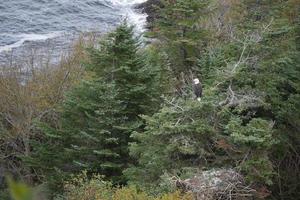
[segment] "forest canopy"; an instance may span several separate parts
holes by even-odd
[[[134,28],[125,21],[111,32],[93,41],[79,41],[70,55],[62,60],[58,66],[30,67],[26,79],[19,66],[2,66],[0,77],[0,199],[29,200],[37,199],[76,200],[86,199],[143,200],[193,199],[202,200],[227,199],[298,199],[300,194],[300,79],[300,19],[299,14],[300,6],[298,0],[243,0],[239,1],[233,0],[161,0],[159,5],[153,5],[150,27],[142,38],[135,35]],[[218,177],[222,184],[231,179],[231,189],[222,191],[209,188],[202,191],[201,185],[206,176]],[[201,100],[197,100],[193,91],[193,82],[196,78],[200,80],[202,92]],[[195,192],[195,188],[203,192],[202,196]],[[26,183],[14,183],[13,179]],[[198,182],[189,183],[197,178]],[[9,178],[5,178],[4,174],[9,174]]]

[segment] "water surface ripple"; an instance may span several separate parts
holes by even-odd
[[[3,60],[4,54],[13,51],[20,54],[26,46],[43,46],[45,41],[52,40],[57,43],[57,47],[62,47],[66,45],[67,41],[63,41],[58,37],[73,38],[83,32],[105,32],[115,27],[123,18],[127,17],[129,21],[136,25],[138,30],[142,29],[145,20],[145,16],[133,10],[133,5],[146,0],[0,0],[0,60]]]

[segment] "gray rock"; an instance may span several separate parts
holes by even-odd
[[[227,200],[249,200],[253,199],[256,191],[250,187],[245,184],[244,178],[241,174],[236,171],[232,169],[210,169],[212,170],[204,171],[189,179],[183,180],[176,180],[176,186],[186,192],[192,192],[194,195],[196,200],[214,200],[218,199]]]
[[[148,15],[147,20],[148,24],[148,28],[151,28],[151,23],[152,23],[159,17],[157,11],[157,7],[163,7],[161,0],[149,0],[136,6],[135,7],[136,9],[140,9],[142,12],[147,14]]]

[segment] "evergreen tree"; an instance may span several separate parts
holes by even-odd
[[[133,27],[129,27],[126,22],[126,21],[118,27],[115,31],[109,34],[105,39],[101,41],[99,49],[93,48],[89,50],[91,59],[91,61],[88,66],[91,71],[95,72],[96,76],[102,77],[108,82],[114,82],[115,85],[119,92],[116,99],[122,102],[123,109],[124,113],[120,113],[128,118],[127,121],[131,123],[139,121],[139,115],[155,111],[159,104],[158,98],[161,91],[158,87],[163,87],[157,85],[158,68],[150,68],[153,66],[147,65],[145,53],[141,51],[139,40],[134,36]],[[158,86],[156,87],[152,87],[154,83]]]
[[[124,184],[127,180],[123,177],[122,172],[132,160],[128,154],[128,142],[131,141],[130,136],[134,130],[143,130],[143,122],[139,115],[153,112],[158,106],[158,96],[160,89],[152,86],[157,86],[156,69],[152,69],[148,67],[144,56],[139,50],[139,43],[133,34],[133,28],[124,23],[102,40],[98,48],[89,48],[90,62],[86,65],[91,75],[91,80],[85,80],[67,95],[60,112],[60,117],[58,125],[54,127],[48,124],[40,126],[45,138],[41,144],[38,140],[35,146],[34,155],[27,159],[28,163],[36,169],[42,170],[50,179],[50,183],[55,184],[61,183],[62,178],[66,178],[83,170],[87,170],[88,174],[97,173],[104,175],[115,184]]]
[[[113,84],[108,84],[100,79],[96,80],[84,81],[68,94],[62,106],[60,119],[57,127],[52,127],[46,123],[39,126],[44,134],[44,138],[42,142],[36,141],[34,154],[27,161],[32,167],[43,171],[52,187],[59,188],[62,179],[66,178],[72,174],[81,172],[82,170],[86,170],[90,173],[99,173],[106,176],[106,178],[111,178],[116,183],[124,183],[125,179],[122,176],[122,171],[128,161],[128,157],[127,144],[128,136],[122,133],[122,130],[116,127],[118,124],[122,123],[122,119],[118,117],[118,113],[121,109],[120,102],[115,99],[117,92]]]
[[[158,19],[154,22],[154,35],[160,40],[162,49],[167,53],[171,68],[174,75],[179,78],[181,73],[187,74],[197,69],[194,67],[196,66],[197,60],[203,51],[206,45],[206,41],[209,37],[209,33],[208,29],[205,29],[202,23],[213,14],[213,9],[209,6],[211,1],[205,0],[180,0],[172,1],[162,0],[162,8],[158,11],[159,15]]]
[[[239,34],[244,35],[248,35],[248,47],[247,60],[238,71],[235,81],[240,90],[244,91],[251,90],[258,94],[263,101],[265,105],[254,108],[244,108],[244,113],[252,113],[250,117],[260,117],[274,121],[273,137],[277,139],[277,144],[269,152],[269,160],[271,161],[273,169],[277,169],[277,173],[272,178],[273,183],[272,190],[274,197],[283,199],[294,198],[298,197],[299,186],[298,182],[300,169],[296,163],[299,158],[295,153],[299,148],[300,140],[298,132],[299,126],[299,122],[296,126],[300,107],[298,105],[300,89],[299,86],[300,80],[299,49],[297,49],[297,40],[299,36],[299,4],[294,1],[256,1],[246,0],[241,2],[245,10],[244,16],[237,21]],[[293,178],[289,174],[290,170],[294,172]],[[294,114],[287,115],[287,111]],[[257,12],[251,12],[254,8]]]
[[[167,100],[166,105],[157,113],[152,116],[143,116],[147,123],[146,131],[134,134],[133,136],[137,142],[131,144],[130,152],[132,156],[136,157],[139,161],[138,165],[127,169],[126,173],[132,183],[146,188],[157,187],[163,182],[162,178],[165,173],[175,176],[185,177],[193,172],[213,168],[222,168],[226,167],[237,168],[244,172],[249,182],[270,184],[272,180],[272,168],[269,157],[269,151],[276,141],[272,137],[272,121],[260,118],[254,118],[245,124],[239,116],[226,107],[221,109],[213,98],[211,99],[202,99],[202,103],[192,100],[177,100],[172,102]]]
[[[59,113],[58,123],[41,124],[42,135],[33,139],[32,157],[26,158],[29,166],[41,171],[57,189],[62,180],[85,169],[88,174],[99,173],[118,184],[126,182],[127,177],[131,183],[149,190],[158,186],[162,191],[163,175],[170,174],[185,178],[201,170],[217,168],[234,168],[243,174],[248,184],[258,191],[263,191],[263,196],[272,195],[273,199],[296,199],[299,195],[299,159],[300,139],[299,134],[300,104],[299,27],[298,2],[293,0],[279,1],[234,0],[222,1],[196,0],[164,0],[153,29],[157,40],[143,51],[133,33],[133,29],[125,23],[102,39],[98,46],[88,50],[90,61],[87,65],[87,69],[92,75],[75,88],[67,95]],[[187,95],[183,98],[168,94],[160,108],[159,96],[170,87],[169,80],[191,72],[201,76],[204,90],[201,102],[192,99],[190,84],[185,87]]]
[[[299,51],[297,47],[297,31],[299,27],[297,23],[297,7],[293,1],[246,1],[238,2],[232,1],[225,15],[230,24],[231,28],[223,32],[225,40],[208,40],[204,38],[197,38],[194,44],[203,42],[207,44],[202,54],[197,57],[198,70],[201,74],[205,85],[204,96],[200,103],[181,99],[167,101],[166,105],[156,114],[144,117],[147,122],[146,131],[134,134],[134,138],[139,141],[131,145],[131,154],[138,158],[139,165],[131,168],[126,171],[132,181],[140,185],[153,186],[162,180],[158,179],[166,172],[182,175],[186,168],[206,169],[216,167],[235,167],[241,170],[249,182],[258,188],[263,185],[270,189],[275,188],[273,194],[285,198],[293,196],[296,198],[299,185],[296,180],[299,175],[299,168],[296,163],[299,157],[292,151],[299,148],[298,126],[299,110],[298,102],[299,94]],[[178,15],[166,15],[162,20],[168,25],[176,21],[173,17]],[[169,58],[179,59],[178,55],[171,54],[177,49],[172,46],[171,50],[166,52]],[[162,10],[167,14],[167,10],[181,1],[168,1],[170,5]],[[288,178],[288,170],[296,172],[294,179]],[[292,184],[293,188],[284,187],[280,181]],[[182,21],[189,21],[191,17],[182,15]],[[162,28],[158,33],[168,37]],[[191,47],[192,52],[197,52],[197,47]],[[275,169],[280,169],[280,175],[276,174]],[[284,159],[289,164],[281,164]],[[187,11],[190,5],[186,5]],[[239,14],[234,13],[237,9]],[[170,34],[177,32],[173,30]],[[251,12],[255,8],[256,12]]]

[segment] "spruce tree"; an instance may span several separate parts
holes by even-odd
[[[43,134],[43,142],[37,141],[34,147],[34,155],[26,160],[31,166],[47,175],[48,180],[53,186],[57,188],[63,179],[80,172],[85,169],[89,174],[96,173],[103,175],[115,184],[123,184],[127,182],[122,174],[122,170],[126,168],[132,161],[128,153],[128,144],[131,140],[130,135],[135,131],[143,129],[143,121],[139,115],[153,112],[158,106],[158,96],[160,90],[151,86],[156,85],[156,70],[149,68],[145,60],[145,56],[139,50],[139,41],[134,37],[133,28],[128,26],[125,22],[118,27],[111,33],[101,40],[98,47],[88,49],[88,53],[90,57],[90,61],[87,65],[87,71],[90,75],[88,79],[84,80],[67,95],[59,113],[60,117],[56,126],[49,124],[45,124],[39,125]]]
[[[27,159],[27,162],[33,167],[41,171],[45,174],[51,187],[59,188],[62,180],[69,177],[72,174],[76,174],[86,169],[89,174],[96,173],[104,175],[108,178],[116,183],[124,183],[125,179],[122,176],[122,170],[126,165],[128,159],[127,148],[127,144],[128,136],[124,135],[120,129],[115,126],[123,121],[118,117],[118,113],[121,109],[120,103],[115,98],[117,91],[113,84],[108,84],[100,79],[96,80],[84,81],[67,95],[65,100],[61,108],[60,119],[57,126],[52,128],[50,124],[40,124],[39,126],[44,136],[42,142],[36,140],[34,146],[35,148],[32,157]]]
[[[225,15],[231,26],[228,32],[222,32],[224,40],[204,40],[207,45],[202,53],[197,58],[196,71],[200,72],[205,85],[203,98],[200,103],[189,100],[170,98],[159,112],[153,115],[144,117],[147,123],[146,131],[134,134],[134,138],[139,141],[131,145],[131,154],[137,157],[139,164],[125,171],[131,176],[131,181],[140,185],[153,186],[161,182],[160,177],[166,172],[175,175],[182,175],[187,168],[206,169],[218,167],[232,167],[240,170],[244,175],[249,183],[258,190],[265,188],[272,190],[274,195],[278,195],[282,198],[296,197],[299,185],[296,180],[299,176],[299,168],[296,163],[299,158],[292,149],[299,149],[298,122],[299,104],[299,49],[297,43],[298,39],[297,8],[292,1],[260,1],[245,0],[241,2],[232,1]],[[167,15],[162,19],[169,28],[175,21],[173,17],[178,15]],[[181,1],[170,2],[170,6],[163,9],[166,13],[169,8]],[[172,51],[164,51],[173,59],[179,59],[178,55],[172,57]],[[288,170],[295,172],[295,176],[291,179],[288,174]],[[291,188],[283,186],[280,181],[293,185]],[[183,21],[188,21],[192,17],[183,15]],[[197,52],[197,47],[191,47],[192,52]],[[199,37],[196,42],[203,42]],[[255,7],[256,13],[251,12]],[[164,34],[165,29],[159,30]],[[239,13],[233,13],[237,9]],[[175,30],[169,34],[176,33]]]
[[[158,16],[154,23],[153,33],[156,38],[158,38],[161,43],[161,49],[167,53],[172,72],[176,77],[179,77],[181,73],[187,74],[198,69],[196,67],[197,60],[203,51],[206,45],[206,41],[209,37],[209,33],[208,29],[205,29],[202,23],[213,14],[213,7],[210,7],[210,1],[206,0],[180,0],[172,1],[162,0],[162,7],[158,12]]]
[[[157,76],[159,76],[158,72],[146,63],[146,57],[145,53],[141,51],[139,39],[134,36],[133,27],[129,26],[125,21],[113,32],[100,42],[100,48],[98,49],[93,48],[89,49],[91,61],[88,66],[91,71],[95,72],[96,76],[102,77],[108,82],[114,82],[115,86],[119,92],[116,99],[122,102],[124,110],[123,116],[124,115],[132,122],[139,119],[138,115],[153,112],[159,104],[158,98],[159,96],[159,89],[151,87],[156,80]]]

